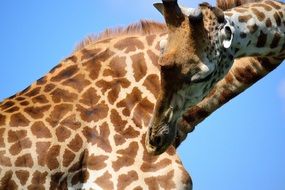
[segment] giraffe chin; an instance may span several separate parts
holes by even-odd
[[[174,143],[176,135],[176,128],[172,128],[174,127],[167,125],[165,125],[161,128],[166,129],[170,129],[171,131],[170,133],[170,131],[166,133],[161,132],[154,135],[155,134],[151,134],[151,131],[153,130],[148,130],[147,133],[145,143],[147,152],[152,155],[156,156],[161,154],[163,153]]]

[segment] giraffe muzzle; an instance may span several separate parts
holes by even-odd
[[[172,144],[175,139],[176,135],[176,126],[171,124],[171,120],[173,116],[173,108],[170,107],[165,113],[163,118],[158,122],[153,122],[153,123],[149,128],[147,133],[146,142],[146,146],[147,150],[150,154],[157,155],[161,154],[166,151],[167,148]]]

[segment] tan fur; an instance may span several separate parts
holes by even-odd
[[[218,0],[216,1],[217,7],[218,7],[223,10],[227,10],[241,5],[254,2],[258,2],[262,0]]]

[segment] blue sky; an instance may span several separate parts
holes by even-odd
[[[285,190],[285,71],[285,65],[280,65],[276,70],[212,115],[207,120],[200,124],[181,146],[179,152],[185,166],[193,178],[194,184],[194,190],[269,190]],[[23,89],[47,72],[64,58],[69,55],[77,43],[81,41],[88,34],[100,32],[107,28],[126,25],[142,19],[162,20],[162,18],[152,6],[153,0],[136,1],[132,0],[109,1],[111,0],[97,1],[86,0],[82,1],[68,0],[60,0],[38,1],[34,0],[24,1],[9,0],[0,2],[0,40],[1,44],[0,53],[1,60],[0,79],[0,99],[7,97]],[[198,1],[183,0],[179,2],[192,7],[197,5]],[[209,3],[215,4],[213,0]]]

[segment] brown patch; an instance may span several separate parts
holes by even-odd
[[[11,158],[6,156],[5,155],[5,151],[0,151],[0,166],[8,167],[12,167]]]
[[[266,25],[268,28],[272,26],[272,22],[271,22],[270,18],[267,18],[266,23]]]
[[[138,49],[142,49],[144,48],[144,44],[136,37],[128,37],[126,38],[121,40],[117,42],[114,46],[116,48],[125,52],[125,53],[129,53],[137,50]]]
[[[13,113],[18,111],[19,109],[19,107],[15,107],[17,106],[13,107],[7,110],[4,111],[7,113]]]
[[[250,85],[251,84],[255,81],[256,81],[261,78],[261,75],[260,75],[254,71],[254,70],[250,65],[243,68],[236,68],[234,72],[235,72],[235,78],[240,82],[244,84]]]
[[[41,87],[37,87],[33,89],[28,88],[30,89],[29,90],[25,92],[23,91],[25,96],[32,97],[33,97],[39,94],[41,89]]]
[[[53,73],[57,70],[63,66],[63,64],[61,63],[57,65],[51,69],[49,73]]]
[[[6,124],[6,116],[1,114],[0,115],[0,126],[2,126]]]
[[[24,101],[19,104],[22,106],[26,106],[30,104],[28,101]]]
[[[248,31],[253,34],[254,33],[258,30],[258,26],[255,24],[251,25],[249,25],[246,27],[250,30]]]
[[[126,116],[130,116],[130,114],[132,110],[135,106],[136,104],[140,102],[142,98],[142,94],[140,90],[136,87],[132,90],[131,94],[127,94],[126,98],[118,103],[116,107],[123,108],[123,112],[122,113]]]
[[[175,184],[173,180],[174,175],[174,171],[173,170],[164,175],[163,175],[155,177],[146,178],[145,181],[145,182],[149,188],[150,189],[155,190],[159,190],[161,186],[161,188],[167,190],[175,189]]]
[[[276,22],[277,26],[281,26],[281,19],[278,13],[276,13],[278,12],[274,13],[274,15],[273,15]]]
[[[253,17],[250,15],[240,15],[238,18],[239,22],[243,23],[244,22],[249,22],[247,21]]]
[[[31,154],[26,154],[22,156],[20,156],[18,157],[15,162],[15,166],[18,167],[25,167],[32,168],[34,163],[33,164],[33,160]]]
[[[11,143],[17,142],[19,139],[25,139],[23,138],[27,137],[27,131],[25,130],[14,131],[10,130],[8,133],[8,142]]]
[[[158,62],[159,58],[159,56],[150,50],[148,50],[147,52],[147,56],[148,55],[150,59],[152,64],[158,68],[159,66]],[[159,42],[158,45],[159,46]],[[159,47],[157,48],[159,49]]]
[[[47,167],[51,170],[57,169],[59,166],[59,162],[57,158],[59,156],[60,152],[60,145],[55,145],[51,147],[50,148],[47,153],[46,156],[46,161]]]
[[[119,155],[116,161],[112,162],[112,166],[114,170],[115,171],[119,171],[121,168],[130,166],[134,164],[136,155],[137,155],[138,149],[138,143],[136,142],[131,142],[127,149],[118,150],[117,153]]]
[[[149,124],[153,111],[154,107],[154,104],[150,102],[147,98],[144,98],[138,103],[134,110],[133,119],[137,127],[141,128],[143,125],[143,123],[145,127],[146,126]]]
[[[47,158],[47,153],[48,155],[47,149],[48,151],[51,144],[50,142],[37,142],[36,145],[36,152],[38,156],[37,155],[38,164],[41,166],[45,166]]]
[[[148,46],[152,46],[153,43],[156,37],[156,35],[147,35],[146,38],[146,40],[148,44]]]
[[[107,170],[102,176],[97,178],[95,181],[95,183],[103,189],[107,189],[105,190],[109,189],[112,190],[110,189],[114,189],[114,185],[112,181],[112,177],[110,173]]]
[[[108,109],[109,109],[107,104],[104,103],[106,102],[102,102],[92,106],[93,107],[89,107],[89,106],[86,108],[80,105],[77,105],[77,111],[79,111],[82,120],[88,122],[94,121],[95,122],[99,121],[101,119],[105,118],[108,114]]]
[[[56,86],[57,85],[51,84],[47,84],[44,88],[44,92],[46,92],[47,93],[52,91]]]
[[[232,84],[234,80],[233,75],[233,74],[229,72],[226,76],[225,79],[225,80],[228,84]]]
[[[102,156],[96,156],[90,155],[87,160],[87,168],[91,170],[100,170],[106,167],[108,165],[104,162],[108,159],[108,156],[100,155]]]
[[[48,173],[46,172],[42,173],[38,171],[36,171],[33,173],[32,182],[31,180],[32,184],[28,186],[28,190],[44,190],[46,189],[44,185],[46,181]]]
[[[66,62],[70,61],[74,63],[75,63],[79,60],[78,59],[76,55],[73,55],[69,57],[64,60]]]
[[[75,130],[79,129],[81,126],[81,122],[77,120],[75,114],[73,114],[67,117],[67,118],[60,122],[60,125],[64,126],[70,129]]]
[[[119,114],[119,112],[117,110],[113,109],[112,111],[111,109],[111,114],[110,118],[112,123],[115,127],[115,129],[123,130],[125,126],[127,123],[127,121],[123,120]]]
[[[0,109],[5,110],[14,106],[16,104],[12,101],[9,101],[5,102],[6,103],[0,105]]]
[[[50,105],[46,105],[44,106],[33,106],[25,108],[24,111],[34,119],[40,119],[44,117],[44,113],[49,110],[51,106]]]
[[[74,102],[76,100],[77,96],[77,94],[70,92],[69,91],[57,88],[56,90],[55,90],[51,93],[52,99],[54,103],[67,102]]]
[[[275,2],[271,1],[265,1],[265,3],[276,9],[281,9],[281,6],[277,5]]]
[[[74,75],[79,71],[79,69],[77,65],[73,64],[74,65],[69,66],[61,71],[56,75],[50,79],[53,82],[59,82],[65,79],[69,79],[70,78]]]
[[[94,56],[98,56],[97,54],[101,51],[103,50],[100,48],[89,49],[83,48],[85,49],[81,49],[82,56],[81,57],[81,61],[83,61],[87,59],[94,58]]]
[[[101,53],[97,55],[93,55],[93,58],[86,62],[85,62],[82,64],[85,69],[89,74],[89,76],[92,80],[96,80],[98,77],[101,70],[102,64],[104,62],[108,59],[114,55],[114,52],[113,52],[108,49],[107,49]]]
[[[190,107],[192,108],[190,109],[183,115],[183,119],[187,121],[189,124],[197,121],[198,120],[203,119],[201,118],[206,118],[210,113],[202,108],[201,108],[198,106],[192,106],[194,107]]]
[[[68,146],[72,151],[77,152],[82,148],[83,142],[80,136],[78,135],[76,135],[73,139],[68,145]]]
[[[34,135],[38,138],[50,138],[52,137],[51,134],[50,130],[45,126],[43,122],[39,121],[37,122],[36,122],[31,126],[31,130],[33,134]]]
[[[70,130],[64,127],[65,126],[60,126],[58,127],[57,127],[56,131],[56,135],[59,142],[65,142],[71,135],[71,134]]]
[[[47,77],[43,76],[45,77],[41,77],[41,78],[37,80],[36,84],[39,85],[44,85],[47,81]]]
[[[29,138],[24,138],[26,139],[20,139],[11,146],[9,150],[11,154],[11,155],[15,155],[19,154],[22,150],[31,148],[32,144],[32,143]]]
[[[130,81],[124,78],[117,78],[119,79],[114,79],[110,81],[107,81],[101,80],[96,83],[97,86],[103,90],[101,91],[105,94],[108,90],[108,99],[111,104],[112,104],[118,99],[121,88],[126,88],[130,86]]]
[[[19,170],[15,172],[15,173],[21,184],[21,185],[25,185],[28,179],[30,174],[29,173],[28,171],[23,170]]]
[[[244,13],[249,11],[248,10],[244,8],[236,8],[233,10],[240,13]]]
[[[27,119],[26,118],[23,114],[19,113],[15,113],[17,114],[13,114],[10,118],[10,126],[13,127],[24,127],[29,125],[30,121]]]
[[[256,16],[259,21],[263,21],[265,18],[265,14],[257,9],[255,8],[250,9],[252,10],[252,11]]]
[[[131,184],[135,182],[139,179],[138,176],[137,172],[135,171],[131,171],[126,174],[123,174],[118,177],[118,181],[117,188],[119,190],[123,190],[127,189],[127,187]]]
[[[5,128],[0,128],[0,147],[5,147],[4,138]]]
[[[13,179],[12,180],[13,172],[11,171],[7,171],[3,177],[1,178],[0,185],[0,189],[3,190],[15,190],[19,188]]]
[[[101,98],[97,95],[97,91],[93,88],[92,87],[90,88],[84,92],[79,101],[81,103],[89,107],[96,105],[100,99]]]
[[[120,134],[116,134],[114,137],[114,139],[116,146],[118,146],[124,144],[126,142],[126,138]]]
[[[35,104],[39,103],[40,104],[44,104],[49,102],[47,98],[43,95],[39,95],[33,98],[32,99],[33,103]]]
[[[279,33],[275,33],[274,36],[274,37],[271,43],[270,48],[273,48],[271,49],[278,47],[281,37]]]
[[[63,159],[62,163],[64,167],[68,167],[72,162],[74,159],[76,155],[74,153],[67,149],[66,148],[63,155]]]
[[[92,128],[90,127],[85,127],[82,132],[86,139],[88,143],[91,143],[92,145],[96,145],[100,148],[106,152],[111,152],[112,150],[112,148],[109,141],[110,131],[109,126],[105,123],[98,127],[96,126]]]
[[[165,168],[172,163],[171,160],[170,160],[166,158],[156,163],[143,162],[143,163],[140,168],[143,172],[156,172],[160,170]]]
[[[267,41],[267,35],[265,32],[264,34],[262,30],[261,30],[259,35],[258,38],[257,42],[256,47],[260,48],[264,47]]]
[[[68,113],[68,112],[72,111],[72,108],[73,106],[69,104],[59,104],[61,105],[56,105],[53,110],[50,114],[50,116],[45,120],[53,127],[57,126],[62,119],[63,121],[63,119]]]
[[[131,56],[132,61],[132,65],[134,74],[134,77],[137,82],[141,80],[146,75],[147,71],[146,61],[145,60],[144,55],[143,53],[139,53]]]
[[[62,83],[63,85],[68,86],[69,86],[74,89],[78,91],[79,92],[81,92],[84,88],[85,87],[92,83],[86,79],[85,78],[84,74],[79,74],[71,78],[69,78]]]
[[[158,75],[154,74],[150,74],[152,75],[148,75],[143,84],[155,97],[157,100],[160,90],[160,81]]]
[[[109,64],[109,69],[104,70],[103,75],[106,76],[112,76],[114,78],[118,78],[125,77],[126,73],[127,73],[126,68],[127,66],[126,61],[126,57],[121,57],[117,56],[113,58],[112,59]]]
[[[130,139],[135,138],[139,136],[140,132],[136,131],[133,127],[134,126],[128,126],[126,129],[117,127],[115,129],[118,134],[115,135],[115,141],[116,145],[119,145],[123,143],[128,139]]]
[[[259,3],[257,4],[255,4],[254,7],[259,7],[263,8],[267,11],[271,11],[272,9],[273,8],[265,4]]]

